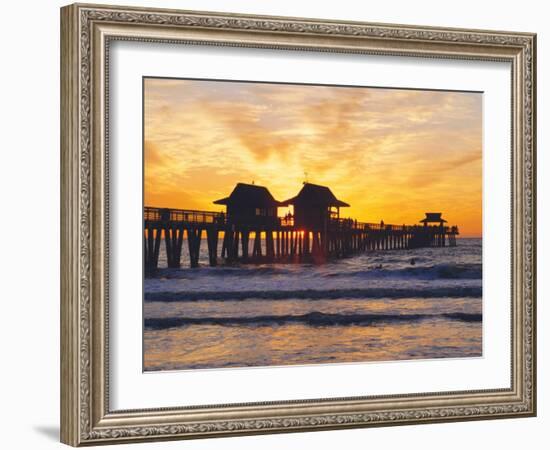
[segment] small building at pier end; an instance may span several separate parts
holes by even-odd
[[[277,208],[283,204],[276,200],[266,187],[253,184],[238,183],[229,196],[215,201],[214,204],[226,206],[227,223],[230,224],[252,226],[274,226],[278,224],[277,212]]]
[[[328,187],[305,182],[298,195],[281,203],[284,205],[292,205],[294,210],[294,226],[300,228],[308,230],[321,230],[326,229],[331,220],[338,220],[340,216],[340,207],[350,207],[349,204],[336,198],[336,197]]]

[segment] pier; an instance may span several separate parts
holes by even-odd
[[[367,223],[339,216],[339,208],[350,205],[337,199],[328,188],[307,183],[297,196],[284,202],[277,202],[264,187],[239,183],[230,196],[213,203],[227,205],[227,212],[202,211],[149,207],[144,207],[144,263],[146,272],[158,269],[160,248],[164,241],[168,268],[179,268],[182,264],[183,244],[187,242],[188,265],[195,268],[204,263],[214,267],[222,261],[226,263],[312,263],[321,264],[328,260],[349,257],[363,252],[433,247],[456,246],[456,237],[459,233],[457,226],[447,226],[440,213],[426,213],[426,217],[420,221],[421,225],[400,225],[380,223]],[[277,207],[293,205],[295,214],[282,217],[277,217]],[[200,247],[206,237],[207,259],[200,262]]]

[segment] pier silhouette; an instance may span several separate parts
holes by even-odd
[[[222,212],[162,208],[146,206],[144,210],[144,269],[149,272],[158,268],[160,248],[164,239],[168,268],[181,268],[183,243],[187,241],[190,267],[199,267],[201,241],[206,237],[209,266],[215,266],[221,261],[228,263],[310,263],[321,264],[331,259],[343,258],[370,251],[452,246],[456,246],[456,237],[459,233],[458,226],[447,226],[440,213],[427,212],[419,224],[401,225],[360,222],[354,219],[340,217],[340,209],[351,206],[336,197],[328,187],[305,182],[297,196],[281,202],[276,200],[266,187],[250,184],[238,183],[229,196],[215,201],[214,204],[226,206],[226,211]],[[277,216],[278,208],[293,206],[293,214],[289,213],[283,217]],[[223,244],[218,255],[220,238]]]

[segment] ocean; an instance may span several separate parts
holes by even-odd
[[[317,364],[424,359],[482,357],[482,239],[461,238],[454,247],[375,251],[318,265],[302,264],[268,264],[166,269],[166,257],[162,246],[158,272],[144,279],[144,371],[150,371]],[[202,242],[200,252],[206,252],[206,243]],[[201,261],[207,261],[207,255],[201,255]],[[185,253],[181,261],[188,260]]]

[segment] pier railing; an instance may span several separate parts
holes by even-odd
[[[330,226],[345,230],[346,229],[364,231],[384,231],[405,232],[409,232],[417,230],[421,230],[427,228],[433,229],[435,228],[445,233],[458,232],[458,228],[454,227],[434,225],[430,225],[426,227],[423,225],[400,225],[380,223],[359,222],[352,219],[341,218],[335,219],[334,218],[330,220]]]
[[[220,225],[225,224],[225,214],[219,212],[192,210],[187,210],[167,208],[144,207],[144,220],[147,221],[170,222],[176,222],[204,224],[211,224],[215,223]]]

